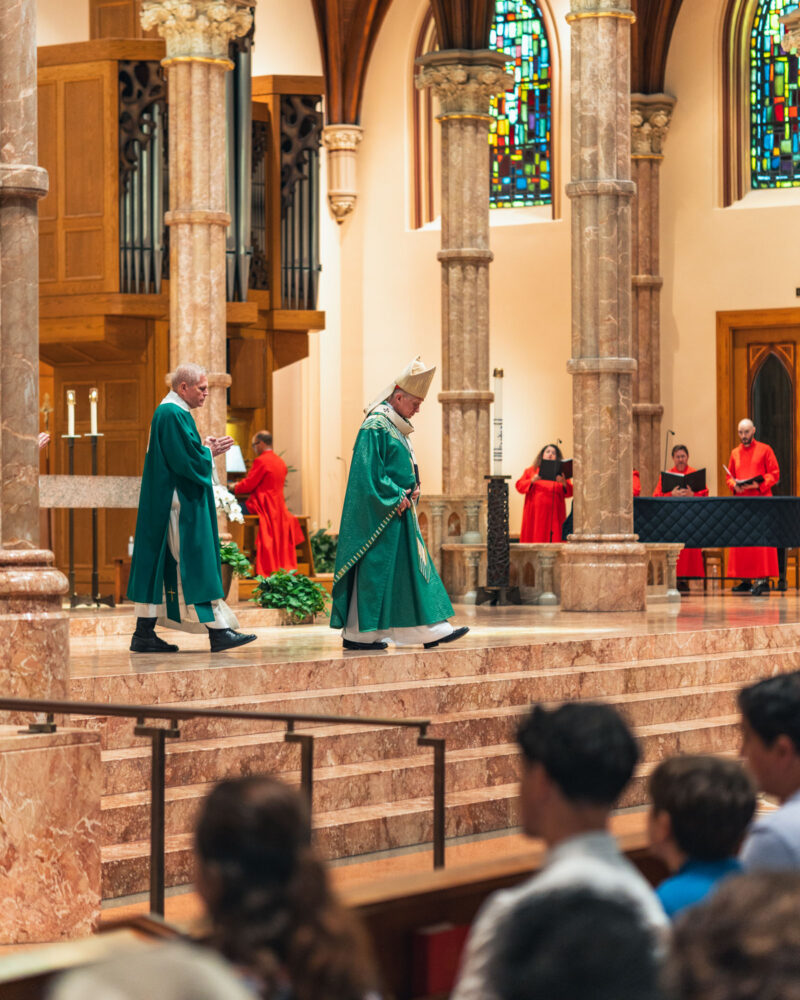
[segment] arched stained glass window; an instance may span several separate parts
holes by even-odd
[[[508,58],[507,68],[515,77],[515,89],[491,100],[492,120],[489,139],[492,148],[491,171],[491,207],[516,207],[551,204],[552,200],[551,143],[552,93],[551,83],[552,67],[550,47],[541,11],[535,0],[496,0],[490,43],[492,49],[504,52]]]
[[[798,57],[796,53],[784,53],[781,47],[782,28],[780,17],[798,8],[798,0],[763,0],[756,8],[750,41],[751,173],[752,188],[780,188],[800,185],[800,132],[798,124]]]

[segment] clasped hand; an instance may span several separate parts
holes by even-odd
[[[234,438],[227,436],[217,437],[209,435],[204,440],[204,445],[210,449],[214,457],[224,454],[234,445]]]
[[[401,516],[412,504],[412,502],[416,503],[420,495],[420,487],[418,486],[411,492],[406,494],[401,501],[400,507],[398,509],[398,516]]]
[[[671,491],[671,495],[676,496],[694,496],[694,491],[690,487],[686,486],[677,486]]]

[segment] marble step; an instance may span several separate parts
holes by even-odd
[[[551,670],[450,677],[431,677],[415,680],[414,693],[409,695],[408,676],[392,683],[370,682],[324,689],[323,684],[328,679],[346,683],[355,678],[341,672],[332,676],[325,670],[311,678],[303,667],[292,690],[266,694],[246,693],[225,697],[187,698],[177,703],[178,707],[214,708],[234,710],[310,712],[344,714],[423,716],[443,713],[457,698],[465,705],[486,704],[528,704],[533,701],[557,701],[577,698],[612,697],[628,693],[701,687],[724,682],[748,683],[752,677],[800,668],[800,649],[792,648],[777,653],[773,650],[749,654],[729,653],[697,660],[689,657],[665,661],[649,661],[633,664],[590,665],[573,671]],[[182,738],[193,740],[224,738],[236,735],[283,730],[282,723],[228,719],[198,719],[182,723]],[[101,729],[104,749],[116,749],[138,744],[131,721],[110,717],[75,722]],[[197,693],[206,693],[199,683]]]
[[[98,612],[74,610],[69,614],[69,632],[71,640],[79,640],[101,638],[129,638],[135,627],[135,615],[132,605],[124,605],[112,610]],[[255,628],[291,626],[293,624],[282,610],[262,608],[248,601],[231,605],[242,630]],[[316,620],[322,622],[328,621],[326,616],[322,616]],[[169,630],[160,630],[160,634],[167,635]]]
[[[287,771],[296,767],[298,747],[284,742],[282,732],[248,734],[216,740],[180,740],[168,745],[166,769],[167,785],[177,785],[219,779],[230,774]],[[735,714],[735,698],[740,685],[735,682],[721,685],[607,697],[602,700],[618,705],[633,726],[644,726]],[[435,714],[430,734],[445,737],[450,749],[510,742],[520,717],[527,710],[529,699],[524,699],[517,705],[505,704],[465,709],[458,705]],[[408,748],[415,744],[414,732],[384,727],[379,731],[371,727],[349,727],[348,739],[341,743],[334,727],[309,727],[316,737],[315,758],[323,765],[344,765],[380,757],[409,756],[408,749],[397,754],[398,745]],[[103,751],[105,794],[116,794],[148,787],[150,776],[150,746],[143,741],[139,746]],[[356,752],[356,760],[345,755],[347,751]]]

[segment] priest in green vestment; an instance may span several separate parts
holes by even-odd
[[[385,649],[389,640],[398,645],[420,644],[428,648],[457,639],[468,631],[467,627],[456,628],[447,620],[453,613],[452,605],[429,555],[420,531],[416,508],[420,493],[418,470],[410,437],[413,427],[409,419],[417,413],[428,392],[436,368],[426,368],[418,357],[368,408],[355,443],[342,514],[334,576],[331,628],[341,628],[344,649]]]
[[[223,600],[216,507],[214,495],[214,456],[225,453],[234,442],[228,437],[208,437],[202,442],[191,411],[203,405],[209,392],[206,370],[192,363],[178,366],[172,378],[172,389],[157,407],[152,420],[141,486],[134,546],[127,595],[135,604],[137,624],[129,647],[136,653],[177,652],[178,646],[166,642],[155,634],[155,625],[208,634],[212,653],[233,648],[254,640],[257,636],[237,632],[238,620]]]

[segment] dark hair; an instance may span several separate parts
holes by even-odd
[[[639,756],[636,741],[625,721],[612,706],[588,702],[568,702],[552,710],[536,704],[519,727],[517,741],[527,761],[541,763],[548,775],[559,787],[563,795],[569,800],[597,805],[612,806],[630,779]]]
[[[685,445],[681,444],[677,444],[672,447],[671,456],[674,458],[676,451],[681,450],[685,451],[688,458],[689,454],[689,450]]]
[[[657,964],[653,936],[632,904],[582,887],[564,889],[530,896],[512,910],[498,938],[500,942],[492,961],[490,976],[495,991],[502,1000],[652,1000],[659,996]]]
[[[706,902],[691,908],[676,922],[665,978],[669,995],[677,1000],[800,1000],[800,872],[759,872],[727,878]]]
[[[254,440],[262,443],[271,448],[273,443],[273,438],[271,432],[264,430],[254,433]]]
[[[210,877],[207,904],[213,927],[212,942],[227,959],[251,970],[263,986],[263,997],[272,998],[282,977],[288,975],[294,1000],[361,1000],[375,985],[372,963],[360,925],[332,896],[325,870],[312,849],[309,818],[305,802],[297,792],[271,777],[255,776],[220,782],[205,800],[196,828],[195,845],[199,861]]]
[[[800,672],[795,671],[766,679],[744,688],[738,694],[738,706],[743,716],[749,725],[767,746],[771,746],[779,735],[787,735],[792,741],[796,751],[800,754]]]
[[[750,778],[738,762],[717,757],[700,755],[674,757],[661,762],[650,777],[649,790],[654,810],[669,814],[673,837],[681,851],[692,858],[705,861],[722,860],[735,854],[754,814],[756,805],[755,789]]]
[[[541,467],[541,463],[543,459],[543,454],[546,449],[552,447],[556,452],[557,460],[563,460],[563,454],[558,445],[553,443],[544,445],[534,460],[533,467],[536,468]]]

